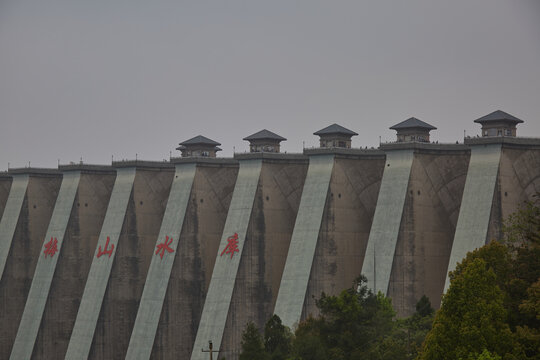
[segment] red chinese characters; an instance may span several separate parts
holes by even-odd
[[[48,255],[51,257],[53,257],[56,252],[58,251],[57,244],[58,243],[57,238],[55,238],[51,237],[50,241],[49,241],[44,245],[45,249],[44,251],[45,257],[45,259]]]
[[[231,260],[235,252],[239,252],[238,245],[238,234],[236,233],[232,236],[228,237],[227,242],[228,240],[228,242],[225,248],[222,252],[220,256],[222,256],[225,254],[230,254],[230,256]]]
[[[162,243],[161,243],[156,246],[157,249],[155,253],[156,255],[160,254],[159,255],[162,260],[165,253],[165,251],[166,251],[171,254],[174,250],[168,246],[172,243],[173,239],[171,236],[170,241],[168,236],[166,236],[166,240]]]
[[[99,246],[98,251],[97,258],[101,257],[102,255],[107,254],[109,255],[109,259],[112,254],[114,249],[114,244],[111,244],[111,247],[108,251],[107,249],[109,245],[110,238],[108,235],[104,250],[102,250],[101,245]]]

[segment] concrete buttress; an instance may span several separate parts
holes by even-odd
[[[15,231],[25,196],[28,183],[28,175],[19,175],[14,177],[2,218],[0,222],[0,280],[2,276]]]
[[[56,170],[48,170],[28,168],[10,170],[15,179],[11,189],[20,202],[20,194],[24,194],[19,214],[16,209],[13,213],[6,207],[2,218],[10,219],[9,224],[13,225],[12,221],[16,223],[12,238],[2,239],[10,242],[2,276],[0,280],[0,298],[3,299],[0,311],[0,359],[9,359],[35,271],[39,256],[43,254],[43,242],[51,217],[61,181],[61,174]],[[14,186],[20,176],[29,176],[25,191]]]
[[[176,257],[174,252],[178,249],[179,238],[184,220],[196,170],[196,163],[176,165],[176,173],[172,185],[161,227],[156,243],[157,250],[152,258],[145,284],[134,327],[132,332],[126,357],[128,359],[149,359],[151,354],[157,328],[173,264]]]
[[[122,228],[135,177],[135,168],[117,169],[117,175],[98,242],[99,246],[95,250],[94,257],[86,283],[85,288],[66,354],[66,359],[87,359],[89,354],[95,330],[114,259],[117,251],[116,247]]]
[[[223,232],[212,275],[191,356],[192,360],[205,359],[205,354],[201,352],[202,348],[207,346],[210,339],[216,348],[220,348],[224,329],[228,314],[233,290],[246,236],[262,165],[262,159],[240,161],[240,167]],[[231,243],[230,252],[222,251]]]
[[[447,273],[454,270],[456,265],[465,257],[468,252],[482,246],[486,243],[488,234],[488,227],[490,220],[492,205],[499,168],[499,164],[501,155],[501,144],[487,144],[489,145],[471,146],[471,155],[456,228]],[[449,286],[449,279],[447,274],[444,289],[445,293]]]
[[[63,174],[63,178],[58,196],[56,200],[52,216],[43,243],[43,254],[39,256],[29,293],[10,358],[15,360],[18,359],[28,359],[31,357],[47,299],[58,259],[61,253],[64,238],[74,202],[80,179],[80,171],[71,171]]]
[[[280,317],[284,325],[291,327],[300,320],[316,247],[331,176],[334,163],[334,155],[312,155],[309,160],[309,165],[296,220],[276,302],[274,313]]]
[[[367,286],[375,292],[381,291],[385,295],[387,294],[394,257],[404,205],[413,159],[413,150],[395,150],[387,152],[385,166],[378,198],[362,268],[362,272],[367,278],[368,282]]]

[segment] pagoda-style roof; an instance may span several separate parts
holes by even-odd
[[[499,110],[497,110],[487,115],[473,121],[476,123],[496,122],[500,122],[502,121],[514,123],[514,124],[523,123],[524,121],[513,116],[503,111]]]
[[[180,151],[188,149],[185,147],[187,146],[181,145],[180,146],[176,148],[176,150],[180,150]],[[217,151],[222,151],[222,149],[220,147],[216,146],[215,146],[214,150]]]
[[[343,127],[335,123],[331,125],[312,134],[320,136],[323,135],[340,134],[344,135],[353,136],[358,135],[357,133]]]
[[[389,128],[393,130],[398,130],[414,128],[419,128],[429,130],[434,130],[437,128],[433,126],[414,117],[412,117],[395,125]]]
[[[268,130],[264,129],[260,131],[244,138],[243,140],[251,141],[254,140],[270,140],[283,141],[287,140],[287,139],[276,134]]]
[[[190,145],[202,145],[217,146],[221,145],[221,144],[208,138],[201,135],[197,135],[199,136],[194,137],[179,144],[179,145],[183,146]]]

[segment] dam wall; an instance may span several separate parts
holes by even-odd
[[[500,240],[502,236],[501,232],[504,220],[513,213],[526,201],[531,200],[536,193],[540,192],[540,143],[525,145],[517,143],[508,142],[502,144],[502,149],[500,161],[499,171],[493,203],[492,214],[498,214],[492,217],[488,230],[488,240]]]
[[[0,177],[0,220],[2,217],[2,215],[6,205],[9,195],[12,182],[12,177],[6,174],[1,174]]]
[[[9,185],[8,189],[10,189],[9,194],[5,199],[3,211],[5,208],[5,216],[2,217],[0,221],[0,278],[1,278],[4,270],[11,246],[13,238],[26,194],[29,179],[28,175],[20,175],[15,177],[13,184],[5,182],[4,183]]]
[[[61,181],[61,174],[56,170],[49,170],[27,168],[10,170],[13,180],[11,191],[16,197],[12,208],[9,200],[2,216],[12,225],[16,224],[12,232],[8,234],[2,234],[1,243],[7,254],[0,282],[0,298],[2,302],[0,316],[0,358],[5,359],[9,358],[17,332],[34,274],[38,258],[42,251],[42,246],[60,187]],[[19,198],[24,191],[24,197]]]
[[[378,150],[325,148],[305,150],[303,154],[280,154],[262,153],[236,154],[234,159],[180,158],[165,162],[124,161],[105,166],[74,164],[52,169],[13,169],[0,175],[0,344],[0,357],[61,358],[135,358],[140,359],[207,358],[208,341],[228,359],[237,359],[245,323],[252,321],[260,330],[273,312],[279,315],[285,324],[292,327],[307,316],[319,314],[315,302],[322,292],[333,295],[350,286],[359,274],[366,274],[369,288],[388,294],[399,316],[409,316],[423,294],[438,308],[448,273],[468,252],[492,240],[502,240],[504,220],[540,190],[540,139],[505,138],[470,138],[463,144],[394,143],[381,145]],[[46,246],[51,237],[58,239],[55,267],[43,267]],[[63,188],[75,172],[78,177],[76,191],[64,192]],[[63,208],[60,219],[52,215]]]

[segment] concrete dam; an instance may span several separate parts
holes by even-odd
[[[220,144],[201,135],[180,144],[181,156],[167,162],[119,161],[106,166],[83,164],[59,165],[57,169],[19,168],[0,173],[0,359],[208,359],[208,341],[227,359],[238,358],[242,332],[249,320],[261,328],[272,314],[277,314],[290,328],[310,314],[317,314],[315,299],[323,292],[336,295],[362,273],[368,278],[368,286],[389,296],[399,316],[410,316],[422,295],[427,295],[436,308],[448,284],[448,273],[470,251],[502,236],[502,221],[540,190],[540,139],[516,137],[516,125],[523,121],[499,110],[479,119],[482,135],[457,144],[439,144],[428,141],[432,126],[413,117],[391,128],[397,130],[397,141],[372,149],[351,149],[351,137],[357,134],[336,124],[316,132],[322,145],[299,154],[281,153],[279,143],[285,139],[265,129],[244,139],[250,142],[250,152],[227,158],[215,157]]]

